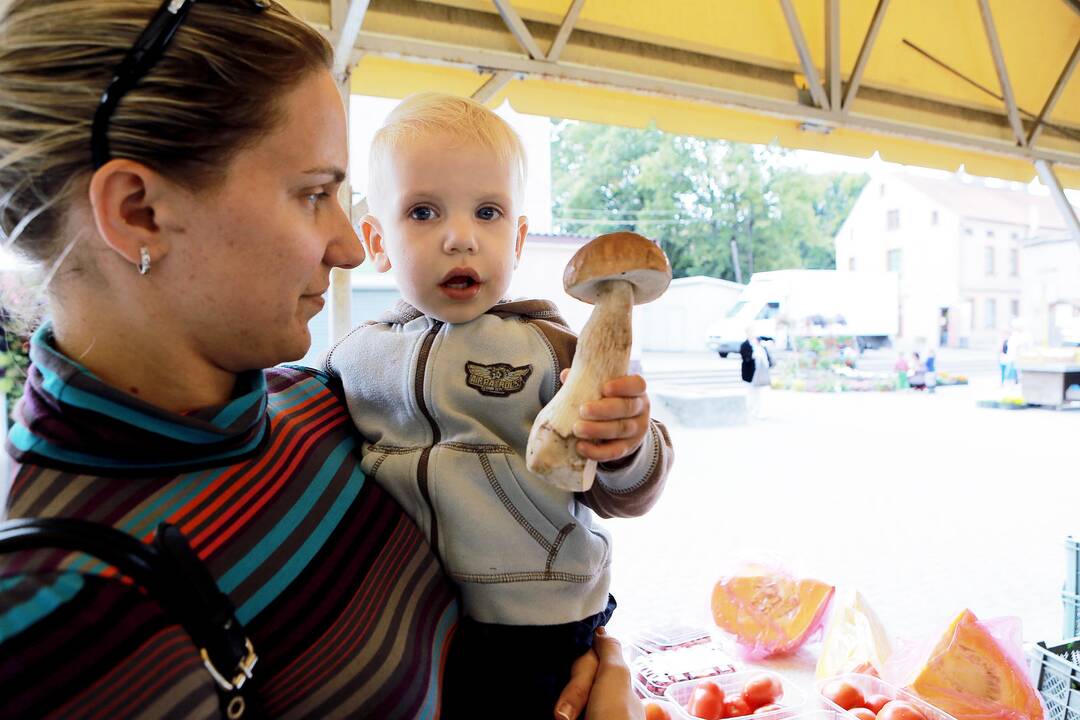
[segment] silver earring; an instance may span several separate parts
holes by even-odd
[[[137,267],[140,275],[145,275],[149,274],[151,266],[151,260],[149,251],[147,247],[144,246],[139,249],[140,261]]]

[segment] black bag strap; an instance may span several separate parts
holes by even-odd
[[[200,651],[204,664],[214,679],[224,716],[230,720],[253,717],[260,714],[251,696],[241,691],[251,677],[258,658],[227,596],[222,593],[206,567],[191,548],[185,537],[174,525],[163,523],[158,526],[153,543],[149,545],[122,531],[104,524],[72,518],[36,518],[0,522],[0,554],[51,548],[82,552],[114,566],[145,590],[177,622],[187,631]]]

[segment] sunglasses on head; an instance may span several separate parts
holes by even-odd
[[[100,168],[111,158],[107,134],[110,120],[122,97],[132,89],[154,66],[162,56],[191,9],[196,0],[165,0],[115,71],[109,84],[102,96],[93,120],[91,140],[92,161],[94,169]],[[269,8],[271,4],[268,0],[243,0],[242,4],[257,13]]]

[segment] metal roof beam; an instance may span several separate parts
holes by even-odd
[[[1075,209],[1068,200],[1051,164],[1043,160],[1036,160],[1034,164],[1043,184],[1047,186],[1060,214],[1064,220],[1073,239],[1080,245],[1080,221],[1078,221]]]
[[[507,71],[497,71],[478,89],[471,95],[472,99],[482,104],[486,104],[507,85],[514,78],[515,74]]]
[[[332,34],[334,50],[334,61],[333,74],[339,78],[345,75],[350,66],[353,50],[369,4],[369,0],[349,0],[347,8],[343,0],[332,0],[331,11],[332,15]]]
[[[1044,121],[1048,120],[1052,112],[1080,59],[1080,42],[1079,40],[1041,111],[1038,115],[1027,139],[1028,146],[1034,144],[1044,127]]]
[[[829,106],[835,114],[841,113],[841,96],[842,92],[840,46],[840,0],[826,0],[825,18],[826,52],[826,84]]]
[[[1023,147],[1027,142],[1008,75],[1001,47],[994,23],[988,0],[978,0],[982,19],[997,73],[1009,121],[1018,144]]]
[[[819,77],[791,0],[779,0],[794,44],[799,57],[803,72],[807,80],[812,98],[817,107],[828,110],[830,106],[826,93]]]
[[[563,51],[576,24],[585,0],[572,0],[572,1],[562,21],[557,34],[547,54],[546,59],[550,62],[556,62],[560,58]]]
[[[861,48],[842,103],[842,113],[848,113],[859,88],[867,63],[883,21],[890,0],[879,0],[877,6]]]
[[[1020,147],[1014,142],[890,119],[853,114],[839,119],[829,111],[799,103],[793,88],[789,99],[735,91],[721,86],[707,85],[624,71],[532,60],[517,54],[459,46],[401,36],[362,32],[356,48],[360,51],[396,57],[404,57],[487,72],[501,70],[560,81],[610,87],[645,95],[695,100],[738,109],[747,109],[780,118],[835,127],[844,127],[943,144],[948,146],[1030,161],[1037,158],[1080,168],[1080,152],[1070,153],[1047,148],[1029,149]],[[873,94],[890,98],[895,102],[918,99],[891,95],[875,89]],[[989,113],[975,113],[984,123],[1000,116]],[[943,109],[959,110],[949,105]]]
[[[504,22],[522,48],[533,60],[544,60],[546,56],[519,15],[510,4],[509,0],[492,0]]]

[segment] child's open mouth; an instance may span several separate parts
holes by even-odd
[[[472,268],[456,268],[445,275],[439,286],[446,296],[455,300],[466,300],[475,297],[480,290],[481,282],[477,273]]]

